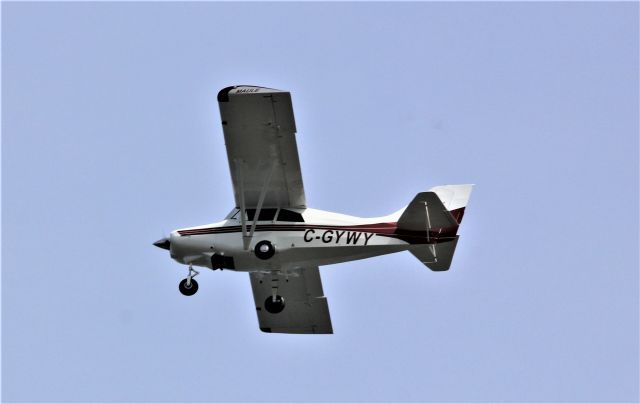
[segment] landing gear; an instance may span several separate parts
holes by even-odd
[[[285,302],[284,297],[277,295],[275,296],[269,296],[265,301],[264,306],[266,310],[270,313],[275,314],[280,313],[285,307]]]
[[[182,294],[186,296],[192,296],[197,292],[198,288],[198,283],[193,278],[199,274],[199,272],[193,269],[192,265],[190,263],[189,268],[189,272],[187,278],[183,279],[179,284],[179,289]]]
[[[266,260],[272,257],[275,253],[275,248],[271,242],[266,240],[264,240],[257,243],[254,250],[256,256],[261,259]]]
[[[267,297],[264,303],[264,306],[267,312],[274,314],[280,313],[284,310],[285,306],[285,299],[278,294],[278,284],[279,278],[272,273],[271,284],[271,296]]]
[[[198,282],[192,279],[188,285],[189,280],[187,279],[183,279],[179,284],[179,289],[182,294],[186,296],[191,296],[193,295],[197,292],[198,288]]]

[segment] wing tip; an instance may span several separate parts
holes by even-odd
[[[217,101],[220,102],[228,102],[229,100],[229,92],[235,88],[237,87],[235,86],[228,86],[230,87],[226,87],[219,91],[218,95],[217,96]]]
[[[252,85],[236,85],[230,86],[224,88],[218,92],[217,99],[218,102],[229,102],[229,98],[230,92],[234,90],[239,90],[232,94],[255,93],[260,93],[264,94],[275,93],[285,93],[286,91],[265,87]]]

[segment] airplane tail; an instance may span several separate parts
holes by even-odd
[[[474,184],[464,184],[462,185],[448,185],[433,187],[430,191],[436,193],[446,208],[456,220],[459,225],[461,223],[465,208],[468,203],[472,190]]]
[[[447,271],[450,267],[459,237],[457,234],[454,238],[443,242],[439,242],[436,244],[426,244],[410,247],[409,252],[412,254],[426,266],[433,271]]]
[[[465,208],[469,199],[473,185],[467,184],[463,185],[449,185],[434,187],[430,191],[417,194],[412,201],[400,215],[397,222],[398,230],[408,233],[427,234],[427,244],[420,244],[410,247],[409,251],[428,267],[435,271],[445,271],[449,269],[454,254],[458,239],[457,230],[462,220]]]

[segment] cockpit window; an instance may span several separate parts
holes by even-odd
[[[265,208],[261,210],[257,221],[270,221],[274,220],[276,213],[277,209],[273,208]],[[246,209],[246,221],[253,221],[257,209]],[[237,220],[241,220],[240,214],[240,210],[236,210],[230,218]]]
[[[276,213],[277,209],[273,208],[263,208],[260,212],[258,219],[258,221],[269,221],[274,220]],[[247,214],[247,220],[253,221],[256,211],[256,209],[248,209],[246,210]]]
[[[304,220],[301,214],[300,213],[285,209],[280,209],[280,210],[277,221],[296,222],[304,222]]]
[[[229,220],[230,219],[236,219],[239,217],[238,212],[239,214],[239,209],[233,209],[227,216],[225,219]]]

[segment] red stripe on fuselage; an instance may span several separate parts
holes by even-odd
[[[426,231],[409,231],[398,229],[396,221],[387,223],[378,223],[358,225],[341,226],[302,224],[297,225],[291,224],[259,224],[256,228],[255,232],[278,231],[304,231],[312,229],[317,230],[351,231],[358,232],[373,233],[380,236],[396,238],[412,244],[420,244],[434,242],[438,239],[448,239],[456,235],[457,227],[445,228],[430,231],[428,237]],[[224,226],[196,229],[179,230],[178,233],[182,236],[191,236],[215,234],[221,234],[241,232],[242,230],[241,226]],[[251,226],[247,225],[247,232],[251,232]]]
[[[383,223],[359,225],[345,226],[316,225],[308,224],[300,225],[278,224],[258,224],[255,231],[302,231],[310,229],[331,230],[340,230],[389,234],[394,234],[397,230],[397,223]],[[237,232],[241,231],[241,226],[224,226],[220,227],[213,227],[197,229],[178,230],[179,235],[192,235],[211,234]],[[251,225],[247,225],[247,231],[251,231]]]

